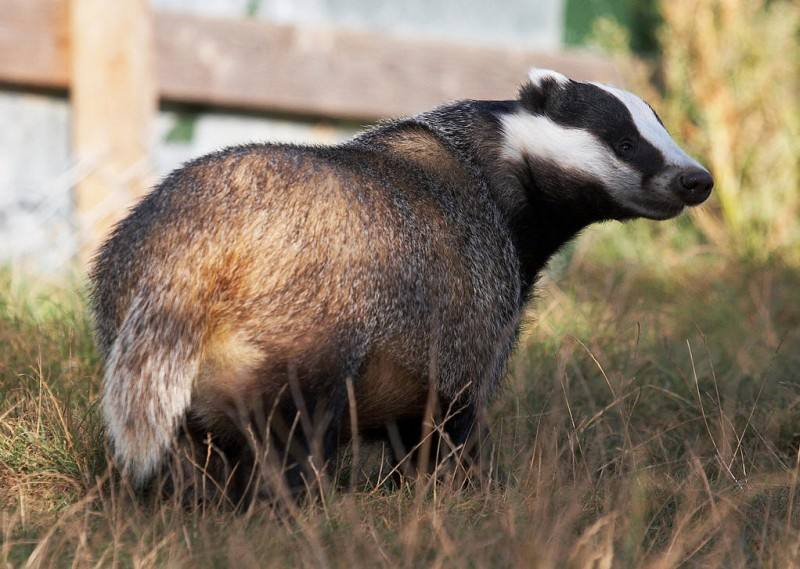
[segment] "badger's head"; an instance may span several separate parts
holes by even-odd
[[[709,197],[714,180],[707,170],[678,147],[653,109],[639,97],[626,91],[597,83],[574,81],[555,71],[532,69],[526,84],[521,89],[515,111],[501,116],[503,156],[521,172],[526,172],[537,189],[552,200],[567,199],[603,204],[603,217],[621,219],[637,217],[665,219],[677,216],[684,207],[700,204]]]

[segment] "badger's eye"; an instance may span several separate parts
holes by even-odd
[[[617,143],[616,148],[617,152],[623,156],[628,156],[632,154],[635,150],[636,146],[634,141],[628,138],[624,138]]]

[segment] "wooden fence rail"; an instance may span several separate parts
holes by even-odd
[[[153,16],[157,87],[162,100],[348,118],[367,119],[415,113],[445,101],[460,98],[510,98],[531,65],[555,68],[579,78],[599,80],[620,80],[618,71],[610,60],[588,54],[550,53],[391,36],[370,32],[320,27],[277,25],[255,20],[212,18],[157,11]],[[69,82],[70,42],[66,0],[0,0],[0,82],[32,86],[66,88]],[[116,0],[107,3],[115,5],[127,3]],[[94,21],[93,26],[104,26],[102,21]]]

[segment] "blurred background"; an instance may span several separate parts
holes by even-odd
[[[453,98],[511,98],[529,65],[555,68],[574,76],[616,83],[642,93],[659,110],[676,138],[712,168],[718,182],[710,204],[668,227],[638,223],[625,230],[636,238],[595,247],[614,254],[644,255],[656,232],[669,248],[701,245],[726,254],[765,259],[774,254],[797,261],[800,218],[800,85],[797,2],[773,0],[510,0],[498,5],[481,1],[417,0],[402,3],[361,0],[128,0],[111,3],[93,0],[0,0],[0,204],[0,263],[42,274],[62,274],[81,267],[111,223],[143,192],[184,161],[227,145],[256,141],[332,143],[346,138],[375,119],[418,112]]]

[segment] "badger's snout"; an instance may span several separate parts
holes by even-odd
[[[713,178],[709,172],[703,168],[691,167],[682,170],[675,176],[671,184],[673,192],[678,195],[685,204],[691,206],[697,205],[705,201],[709,196],[714,184]]]

